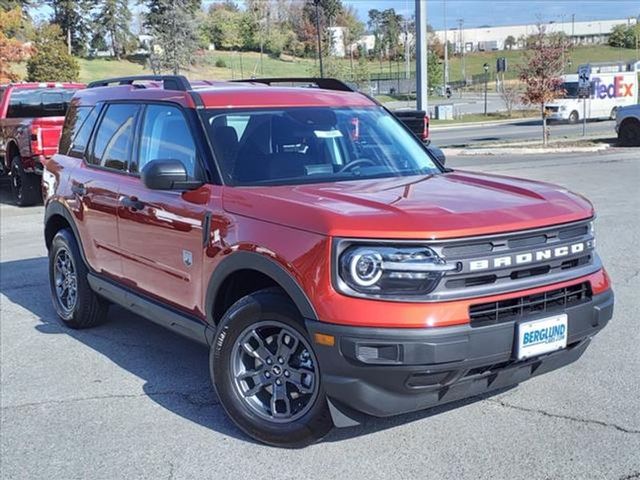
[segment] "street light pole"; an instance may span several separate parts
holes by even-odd
[[[316,17],[317,42],[318,58],[319,62],[320,76],[322,79],[324,76],[323,63],[321,47],[321,34],[320,29],[319,8],[320,0],[312,0],[314,1]]]
[[[427,24],[427,4],[426,0],[415,0],[416,10],[416,45],[417,101],[417,109],[420,110],[428,111],[428,87],[427,64],[428,49],[426,28]]]
[[[486,117],[488,113],[487,108],[487,101],[488,79],[488,74],[489,66],[486,62],[483,66],[485,75],[484,76],[484,114]]]

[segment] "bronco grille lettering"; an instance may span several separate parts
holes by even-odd
[[[485,270],[491,268],[500,268],[515,265],[520,265],[548,260],[555,258],[564,257],[573,254],[577,254],[585,251],[586,247],[585,242],[580,242],[574,244],[530,252],[521,253],[487,259],[474,260],[469,262],[469,271],[476,271]]]

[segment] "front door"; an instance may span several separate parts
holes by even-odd
[[[158,105],[144,106],[136,163],[131,168],[132,174],[120,185],[119,227],[120,247],[123,258],[123,269],[124,277],[134,289],[197,315],[202,293],[201,287],[204,246],[203,234],[207,213],[213,190],[218,187],[206,185],[197,190],[189,192],[151,190],[146,188],[137,174],[149,161],[170,159],[182,161],[191,178],[199,178],[201,174],[195,142],[185,116],[180,108],[166,104]]]

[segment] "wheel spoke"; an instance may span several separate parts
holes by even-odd
[[[290,415],[291,409],[290,401],[287,394],[284,382],[279,385],[273,382],[273,391],[271,399],[271,412],[274,417],[281,417]],[[281,411],[277,408],[284,406],[284,411]]]
[[[300,393],[307,394],[313,392],[315,378],[313,372],[304,369],[300,369],[288,367],[289,376],[287,380],[291,383],[298,389]]]
[[[283,357],[286,362],[290,359],[291,355],[295,353],[299,343],[298,339],[291,335],[286,330],[282,330],[278,336],[278,356]]]
[[[257,332],[253,329],[242,344],[243,350],[250,355],[258,359],[264,363],[271,356],[271,352],[267,348],[264,341]],[[258,344],[258,346],[254,347],[251,342],[252,340]]]

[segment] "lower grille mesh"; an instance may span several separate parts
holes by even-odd
[[[472,327],[481,326],[503,322],[514,318],[536,313],[563,309],[590,300],[593,295],[588,281],[583,283],[537,294],[524,296],[505,300],[474,305],[470,306],[469,313]]]

